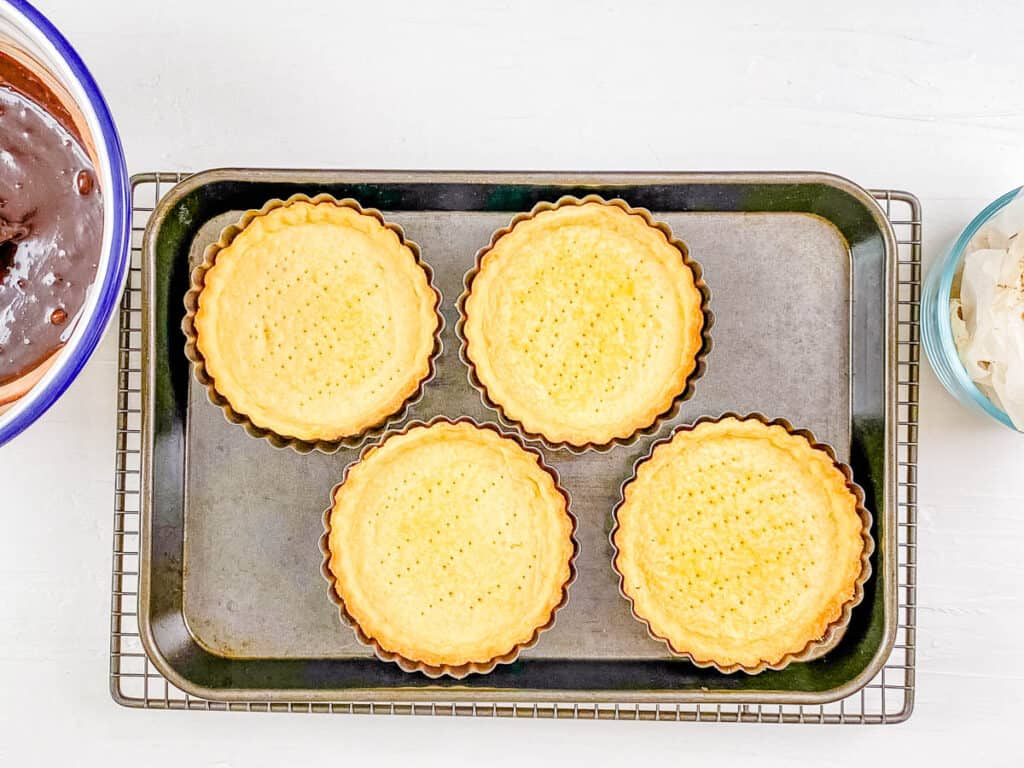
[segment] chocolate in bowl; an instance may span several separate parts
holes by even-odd
[[[3,389],[13,389],[13,398],[22,394],[16,383],[46,363],[69,337],[97,271],[102,245],[103,206],[95,171],[69,113],[46,84],[15,60],[0,52],[0,405],[5,401]]]

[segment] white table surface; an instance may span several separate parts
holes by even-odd
[[[234,165],[336,168],[658,170],[812,169],[841,173],[866,186],[904,188],[920,196],[924,210],[925,260],[932,261],[977,209],[1024,178],[1024,12],[1016,2],[858,2],[649,4],[514,4],[505,0],[447,5],[307,2],[89,2],[40,0],[40,4],[76,45],[104,89],[122,133],[131,172]],[[894,727],[743,726],[143,712],[118,709],[107,693],[116,337],[112,333],[62,401],[40,423],[0,452],[0,765],[242,766],[296,764],[330,758],[356,765],[594,763],[612,758],[704,765],[740,758],[765,765],[886,765],[919,757],[931,764],[1019,764],[1017,710],[1024,704],[1024,663],[1017,634],[1024,630],[1024,438],[962,410],[924,366],[921,399],[918,695],[916,712],[907,724]]]

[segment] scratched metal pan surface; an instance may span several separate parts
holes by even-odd
[[[869,193],[845,179],[825,174],[628,174],[375,172],[226,169],[197,173],[168,193],[152,216],[144,239],[143,507],[138,621],[147,652],[160,673],[189,694],[216,700],[383,702],[431,701],[646,702],[734,701],[815,704],[843,698],[867,683],[885,663],[894,639],[896,619],[894,308],[894,239],[889,224]],[[594,193],[648,209],[686,243],[712,291],[713,348],[693,396],[653,434],[602,453],[542,449],[570,494],[578,525],[577,579],[554,627],[515,662],[486,675],[434,680],[380,661],[339,620],[320,576],[322,516],[331,489],[358,448],[329,455],[281,450],[229,423],[191,376],[180,326],[190,270],[209,243],[244,211],[299,192],[355,199],[402,226],[434,270],[446,323],[436,378],[406,416],[411,420],[466,416],[482,421],[497,421],[468,380],[455,332],[462,279],[493,231],[541,201]],[[810,430],[852,466],[874,520],[873,576],[840,644],[821,659],[755,675],[723,674],[676,659],[635,620],[619,592],[608,535],[621,486],[638,458],[675,426],[727,411],[760,412]]]

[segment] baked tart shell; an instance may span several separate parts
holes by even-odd
[[[389,425],[398,423],[407,416],[409,408],[422,398],[424,388],[435,377],[437,360],[442,352],[441,336],[445,322],[440,311],[441,293],[435,285],[432,269],[422,258],[419,246],[406,238],[401,226],[387,221],[379,210],[364,208],[354,199],[337,199],[326,193],[311,197],[300,193],[285,199],[271,199],[260,208],[246,211],[235,224],[225,227],[217,241],[206,248],[202,261],[192,270],[190,287],[184,297],[185,313],[181,326],[186,338],[185,352],[197,381],[205,387],[209,401],[219,407],[228,422],[242,426],[251,437],[264,439],[277,448],[289,448],[303,454],[315,450],[331,454],[343,448],[357,448],[367,439],[383,434]],[[198,343],[199,332],[196,317],[199,310],[200,295],[205,287],[207,274],[215,264],[219,253],[230,246],[251,222],[279,208],[284,208],[300,202],[316,205],[328,203],[371,217],[397,236],[399,245],[407,248],[426,277],[427,288],[433,299],[432,311],[435,318],[432,349],[415,387],[396,408],[357,432],[335,439],[305,439],[281,433],[256,423],[247,415],[238,411],[219,389]]]
[[[655,219],[648,209],[632,207],[623,199],[606,199],[594,194],[583,197],[564,196],[555,202],[539,202],[530,211],[515,215],[508,224],[493,233],[489,243],[477,252],[474,265],[464,276],[464,289],[458,301],[459,316],[456,331],[460,344],[460,358],[466,366],[470,383],[478,392],[484,404],[497,413],[502,425],[516,430],[526,439],[539,442],[552,450],[563,449],[575,453],[590,451],[606,451],[617,445],[631,445],[643,436],[655,435],[664,423],[677,415],[682,404],[693,396],[696,382],[704,375],[712,345],[711,329],[714,323],[714,316],[710,308],[711,292],[704,279],[701,265],[692,258],[685,243],[676,238],[668,225]],[[486,258],[502,238],[511,233],[519,224],[535,218],[540,214],[571,206],[582,206],[596,204],[618,208],[628,214],[640,217],[646,225],[661,233],[669,245],[678,251],[683,263],[691,271],[694,286],[699,293],[702,322],[699,347],[693,358],[693,365],[676,391],[658,403],[651,403],[650,419],[627,434],[622,434],[600,442],[583,439],[552,440],[539,432],[529,429],[503,406],[490,396],[471,355],[472,340],[467,332],[467,306],[474,282],[480,273]]]
[[[652,638],[664,643],[673,654],[699,667],[715,669],[724,674],[743,673],[756,674],[768,669],[780,670],[795,662],[807,662],[822,658],[838,646],[847,630],[853,610],[864,600],[864,587],[872,572],[871,559],[875,546],[871,531],[873,520],[864,503],[864,490],[854,481],[851,466],[838,460],[832,446],[818,442],[810,431],[796,428],[787,420],[780,418],[770,420],[760,413],[740,414],[728,412],[718,417],[703,417],[691,424],[678,427],[669,435],[653,443],[649,451],[635,462],[631,475],[621,484],[620,499],[613,511],[613,524],[609,537],[614,554],[612,564],[619,580],[619,591],[629,604],[633,617],[644,625]],[[848,584],[851,595],[839,605],[836,617],[828,622],[820,636],[809,639],[803,647],[780,654],[777,658],[763,659],[756,663],[724,663],[697,655],[684,648],[677,647],[670,638],[656,629],[648,618],[638,612],[637,602],[630,593],[621,565],[624,555],[616,538],[622,528],[620,513],[626,502],[628,487],[636,481],[639,471],[654,455],[659,446],[670,444],[677,433],[694,431],[703,424],[717,424],[729,419],[742,422],[754,420],[768,427],[781,427],[787,434],[803,438],[811,449],[822,452],[841,475],[843,484],[855,501],[855,510],[860,526],[859,533],[861,548],[855,577]]]
[[[329,599],[337,608],[342,623],[353,630],[359,642],[372,650],[378,659],[395,664],[405,672],[422,674],[433,679],[445,677],[462,679],[472,674],[487,674],[498,666],[515,662],[522,651],[536,645],[542,633],[554,626],[557,613],[567,603],[569,590],[577,575],[575,561],[579,551],[579,543],[576,536],[577,522],[571,510],[570,496],[560,483],[557,472],[545,462],[540,452],[526,445],[515,435],[500,429],[495,425],[465,417],[454,419],[436,417],[428,422],[414,421],[364,446],[358,459],[346,466],[341,481],[331,489],[329,506],[325,509],[322,518],[324,531],[319,540],[319,547],[322,557],[321,574],[327,583]],[[339,584],[331,565],[331,522],[338,492],[348,479],[351,471],[391,438],[407,434],[417,428],[432,427],[439,424],[455,425],[465,424],[481,430],[488,430],[501,437],[509,440],[535,458],[540,469],[551,477],[556,491],[564,500],[564,509],[570,525],[569,536],[571,551],[567,560],[567,578],[561,583],[560,595],[550,605],[546,620],[536,626],[528,639],[515,645],[505,652],[483,661],[474,661],[458,664],[433,664],[414,659],[384,647],[378,639],[367,632],[350,610],[343,595],[345,591]]]

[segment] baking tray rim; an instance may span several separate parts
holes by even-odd
[[[142,455],[139,498],[141,502],[138,607],[137,621],[142,647],[156,669],[176,687],[190,695],[216,701],[237,702],[257,700],[273,702],[420,702],[557,703],[574,702],[597,704],[614,701],[628,704],[725,703],[816,705],[835,702],[859,691],[881,671],[892,651],[896,637],[897,584],[896,527],[896,367],[894,335],[897,326],[896,241],[892,226],[877,200],[864,188],[839,174],[807,171],[655,172],[463,171],[353,170],[222,167],[196,172],[175,185],[158,203],[147,222],[142,245],[142,278],[145,303],[141,324],[143,389],[141,416]],[[324,689],[213,688],[196,683],[181,675],[159,649],[150,619],[153,448],[155,403],[147,384],[155,378],[156,355],[152,354],[155,313],[153,270],[156,244],[153,235],[169,211],[183,198],[202,185],[241,178],[260,183],[324,184],[329,183],[486,183],[603,186],[626,184],[822,184],[836,188],[860,202],[872,217],[883,240],[885,323],[884,350],[884,480],[882,488],[885,528],[879,543],[879,571],[884,573],[882,642],[862,672],[842,685],[821,691],[698,689],[685,690],[667,689],[626,690],[612,689],[490,689],[482,687],[449,686]]]

